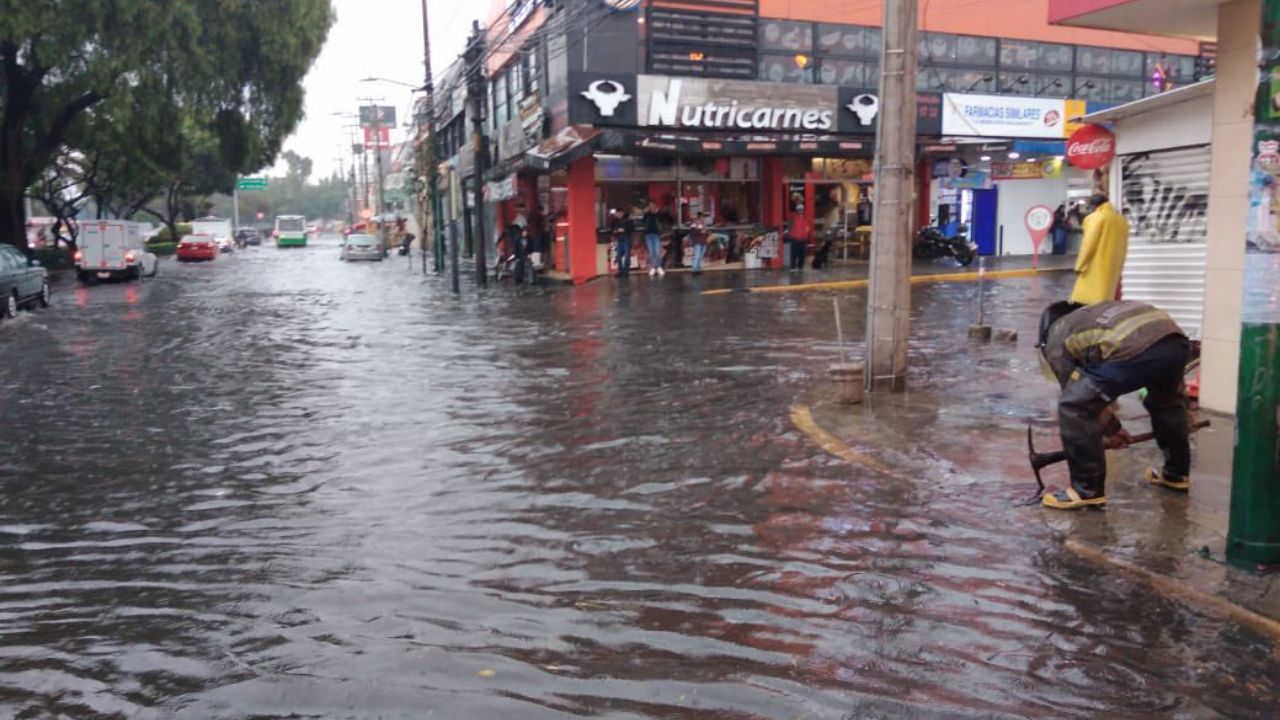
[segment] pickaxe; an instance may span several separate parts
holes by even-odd
[[[1034,446],[1032,427],[1029,423],[1027,430],[1027,440],[1029,461],[1040,489],[1033,502],[1037,502],[1046,490],[1041,475],[1041,470],[1048,466],[1066,461],[1068,454],[1064,451],[1059,451],[1044,453],[1037,452]],[[1156,438],[1153,431],[1132,436],[1127,446],[1150,441]],[[1191,424],[1188,429],[1190,434],[1211,425],[1209,420],[1201,420]]]

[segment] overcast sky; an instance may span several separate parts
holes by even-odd
[[[332,0],[337,17],[322,51],[306,79],[306,115],[294,135],[287,140],[284,147],[314,160],[313,177],[326,176],[337,169],[339,154],[350,162],[349,130],[342,127],[355,121],[330,115],[335,112],[355,113],[361,97],[380,97],[397,108],[397,121],[403,125],[409,115],[411,89],[386,82],[360,82],[361,78],[376,76],[421,86],[423,78],[423,44],[420,0]],[[433,72],[438,76],[463,51],[472,21],[486,15],[490,0],[428,0],[431,31]],[[400,138],[393,133],[393,143]]]

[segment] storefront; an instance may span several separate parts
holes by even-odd
[[[571,74],[567,127],[530,153],[531,164],[552,173],[552,196],[563,177],[566,221],[557,233],[557,261],[562,255],[574,277],[583,279],[609,270],[607,220],[610,209],[632,212],[653,202],[661,212],[668,263],[682,260],[678,245],[694,219],[705,218],[717,240],[707,257],[713,263],[770,264],[758,249],[784,224],[788,213],[803,207],[818,240],[846,241],[863,228],[867,237],[871,221],[872,156],[880,102],[873,90],[816,85],[799,85],[645,75]],[[932,136],[940,132],[941,94],[921,94],[919,133]],[[590,242],[577,227],[578,217],[595,227],[592,252],[568,249],[574,242]],[[644,248],[638,248],[637,265],[645,264]],[[575,204],[579,197],[590,204],[585,212]],[[575,258],[588,266],[573,268]],[[591,187],[574,188],[590,179]],[[844,246],[836,252],[854,255]]]

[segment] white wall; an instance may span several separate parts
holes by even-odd
[[[1248,210],[1248,171],[1252,160],[1253,106],[1258,79],[1257,58],[1261,19],[1261,0],[1239,0],[1219,6],[1218,49],[1215,87],[1208,218],[1209,227],[1204,326],[1202,341],[1201,405],[1209,409],[1234,415],[1236,410],[1246,221]]]
[[[1033,251],[1032,239],[1026,227],[1025,216],[1029,208],[1035,205],[1046,205],[1052,210],[1067,200],[1067,180],[1062,177],[1054,179],[1032,180],[1003,180],[997,182],[998,192],[997,249],[1001,248],[1000,239],[1003,233],[1003,255],[1031,255]],[[1053,248],[1051,238],[1046,237],[1040,249],[1042,254],[1049,254]]]
[[[1117,137],[1117,154],[1124,155],[1176,148],[1209,144],[1212,138],[1214,103],[1213,94],[1207,94],[1173,106],[1122,119],[1116,122],[1114,129]]]

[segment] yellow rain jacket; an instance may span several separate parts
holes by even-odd
[[[1088,305],[1114,300],[1116,295],[1127,253],[1130,228],[1128,223],[1110,202],[1102,204],[1085,218],[1083,226],[1083,241],[1076,265],[1077,280],[1070,298],[1071,302]]]

